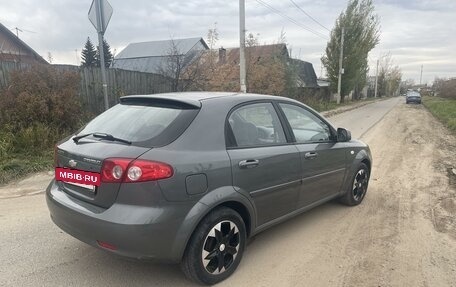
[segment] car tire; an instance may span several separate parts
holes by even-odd
[[[210,212],[199,224],[192,235],[185,251],[181,265],[182,272],[190,279],[197,283],[210,285],[215,284],[229,277],[235,271],[241,260],[245,248],[246,240],[246,230],[244,222],[241,216],[235,211],[229,208],[221,207]],[[203,258],[213,257],[210,259],[203,259]]]
[[[350,206],[354,206],[360,204],[366,195],[369,181],[370,173],[369,169],[367,165],[363,163],[361,163],[352,177],[351,182],[349,189],[339,200],[344,204]]]

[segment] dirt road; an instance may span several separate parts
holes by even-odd
[[[218,286],[456,286],[456,177],[452,176],[450,167],[456,167],[456,140],[420,105],[406,105],[400,100],[394,99],[393,108],[381,118],[376,125],[363,134],[363,138],[372,148],[374,164],[368,193],[362,205],[351,208],[332,202],[312,210],[260,234],[249,244],[241,264],[233,276]],[[63,233],[50,222],[42,193],[20,197],[0,199],[0,286],[190,286],[177,267],[124,260],[88,246]]]

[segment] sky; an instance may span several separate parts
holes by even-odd
[[[421,67],[423,67],[422,82],[431,84],[435,77],[456,77],[456,0],[374,0],[375,12],[379,17],[381,26],[380,44],[369,53],[370,75],[375,75],[377,59],[385,59],[385,55],[391,55],[392,63],[399,66],[403,75],[403,80],[412,79],[419,84]],[[114,11],[106,32],[105,37],[114,53],[118,53],[130,43],[174,38],[199,37],[206,39],[208,30],[216,25],[219,35],[219,39],[215,46],[228,48],[239,46],[239,1],[213,0],[174,0],[162,1],[140,0],[129,1],[121,0],[108,0]],[[19,37],[46,59],[51,55],[53,64],[79,64],[81,50],[88,36],[96,44],[97,34],[87,16],[92,0],[0,0],[0,23],[11,29],[20,28]],[[324,53],[331,29],[339,15],[347,6],[347,0],[246,0],[246,30],[259,38],[260,43],[271,44],[277,42],[283,30],[292,56],[312,63],[318,76],[325,76],[320,59]],[[304,11],[317,21],[317,23],[307,16]],[[293,2],[302,9],[298,9]]]

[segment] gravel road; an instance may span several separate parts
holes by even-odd
[[[232,277],[218,286],[456,286],[456,179],[450,169],[456,166],[456,139],[420,105],[405,105],[403,97],[370,104],[349,112],[336,115],[329,119],[335,124],[352,130],[354,137],[359,136],[371,146],[374,162],[368,194],[360,206],[349,208],[334,202],[325,204],[260,234],[250,243],[238,269]],[[25,183],[0,188],[0,286],[191,286],[177,266],[131,261],[114,256],[86,245],[60,231],[50,220],[40,185],[32,182],[46,182],[50,175],[41,174]]]

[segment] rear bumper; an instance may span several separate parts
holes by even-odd
[[[421,104],[421,98],[407,98],[406,101],[406,103],[410,103],[414,102],[412,103],[417,103]]]
[[[164,262],[176,263],[181,260],[188,239],[193,231],[195,216],[188,217],[188,213],[197,205],[203,205],[198,210],[202,210],[208,207],[199,203],[169,204],[154,207],[120,204],[115,203],[108,209],[100,208],[75,198],[60,190],[53,180],[46,190],[46,199],[52,221],[68,234],[90,245],[127,257]],[[97,241],[102,241],[115,246],[115,250],[101,248]]]

